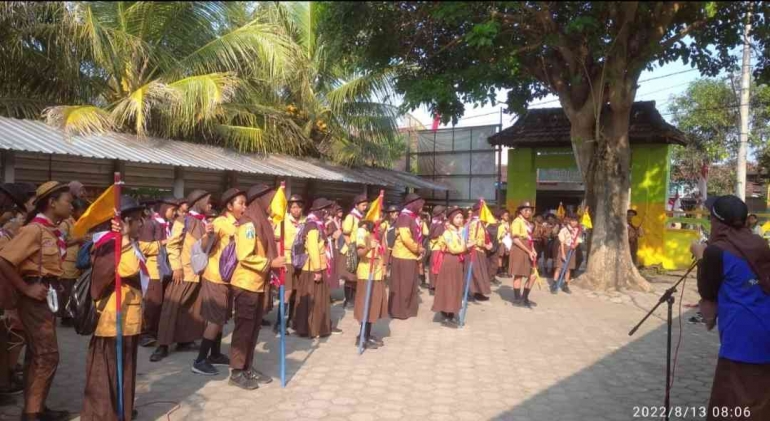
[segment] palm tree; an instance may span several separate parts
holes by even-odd
[[[398,109],[386,103],[391,88],[388,73],[361,74],[330,61],[316,22],[316,6],[306,3],[184,2],[69,2],[49,3],[13,2],[0,6],[0,114],[27,118],[43,114],[46,120],[70,133],[89,133],[111,130],[227,145],[245,152],[280,153],[329,157],[342,163],[374,162],[387,165],[399,144],[396,127]]]

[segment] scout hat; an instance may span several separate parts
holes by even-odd
[[[526,201],[517,207],[517,213],[521,211],[523,209],[529,208],[534,210],[534,208],[529,201]]]
[[[304,203],[304,200],[301,195],[296,194],[292,194],[289,199],[288,202],[289,204],[294,203]]]
[[[247,203],[249,203],[275,189],[274,188],[265,184],[258,184],[251,187],[246,194],[247,198]]]
[[[232,188],[225,191],[222,195],[220,199],[220,203],[223,208],[226,207],[229,202],[235,198],[240,195],[246,195],[246,192],[240,189],[236,188]]]
[[[638,212],[636,210],[632,209],[628,209],[627,214],[627,215],[632,216],[637,216],[638,214]]]
[[[353,206],[356,206],[361,203],[368,203],[368,200],[366,195],[362,194],[355,196],[353,200]]]
[[[436,205],[438,206],[435,206],[432,212],[432,216],[436,217],[441,215],[442,214],[446,211],[446,207],[441,205]]]
[[[323,198],[319,198],[314,200],[310,209],[312,211],[316,211],[320,210],[325,209],[333,205],[333,202],[332,202],[327,199]]]
[[[4,193],[11,199],[18,209],[22,211],[26,211],[26,201],[29,199],[24,189],[19,185],[12,183],[5,183],[0,186],[0,190]]]
[[[400,207],[396,205],[392,204],[388,206],[386,210],[387,213],[400,212]]]
[[[181,200],[171,196],[168,196],[157,200],[156,204],[164,204],[173,206],[178,207],[180,204]]]
[[[34,202],[33,203],[36,208],[41,203],[46,199],[55,194],[62,191],[68,191],[70,186],[63,184],[56,181],[48,181],[37,188]]]
[[[403,205],[405,206],[409,204],[422,199],[420,196],[415,193],[408,193],[405,198]]]
[[[463,214],[463,209],[457,206],[453,206],[455,207],[450,208],[447,213],[447,217],[450,221],[454,216],[455,214],[459,213]]]
[[[198,189],[197,189],[189,193],[185,201],[191,208],[196,202],[210,195],[210,193],[204,190]]]
[[[134,198],[130,196],[126,195],[121,195],[121,214],[123,214],[138,210],[143,210],[147,207],[138,201]]]

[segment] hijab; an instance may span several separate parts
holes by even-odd
[[[711,230],[709,240],[709,244],[719,247],[721,249],[746,260],[751,269],[758,278],[760,285],[766,294],[770,294],[770,247],[765,239],[755,234],[747,227],[743,224],[730,225],[713,216],[711,218]]]
[[[275,259],[279,254],[277,248],[273,227],[268,219],[268,215],[266,209],[269,209],[270,202],[275,194],[275,190],[273,189],[251,201],[248,205],[243,216],[249,219],[254,223],[257,236],[263,247],[269,260]]]

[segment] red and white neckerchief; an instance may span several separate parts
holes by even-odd
[[[131,245],[133,249],[135,255],[139,261],[139,269],[141,289],[143,294],[145,294],[149,285],[150,277],[148,269],[146,264],[147,260],[146,258],[139,248],[136,241],[131,241]]]
[[[310,214],[306,219],[306,223],[313,223],[319,231],[320,234],[321,228],[325,226],[323,222],[314,214]],[[332,251],[328,244],[324,241],[324,253],[327,259],[327,262],[331,262],[333,257]],[[327,275],[331,275],[331,265],[327,263],[326,272],[327,270]]]
[[[352,215],[359,220],[363,219],[364,216],[363,215],[357,208],[353,208],[350,213],[350,215]]]
[[[200,221],[204,224],[204,227],[208,225],[205,215],[204,215],[192,210],[190,210],[189,212],[188,210],[188,215]]]
[[[577,240],[577,238],[579,234],[580,229],[575,227],[574,231],[568,224],[564,227],[567,229],[569,236],[568,241],[566,245],[568,247],[573,247]]]
[[[37,223],[45,227],[50,229],[57,238],[57,242],[59,249],[61,258],[63,261],[67,253],[66,242],[62,233],[44,214],[38,213],[31,222]]]
[[[118,233],[111,231],[103,231],[95,233],[92,237],[93,247],[95,249],[100,247],[109,241],[114,240],[118,238]]]
[[[431,225],[436,224],[442,224],[444,221],[440,218],[432,218],[431,223]]]
[[[162,217],[158,213],[153,213],[152,218],[161,226],[165,233],[165,237],[163,238],[170,238],[171,236],[171,228],[169,223]]]
[[[415,213],[406,208],[401,211],[401,215],[406,215],[413,219],[417,226],[417,230],[416,241],[418,244],[422,244],[423,237],[422,232],[422,222],[419,216]]]

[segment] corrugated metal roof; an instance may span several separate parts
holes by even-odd
[[[440,190],[445,191],[447,187],[404,172],[378,168],[366,167],[347,168],[313,159],[303,159],[282,155],[267,155],[244,154],[224,148],[166,139],[150,138],[141,139],[132,135],[116,133],[86,136],[68,136],[63,131],[39,121],[0,117],[0,149],[6,150],[77,156],[82,157],[205,169],[270,175],[281,177],[291,177],[397,187]]]

